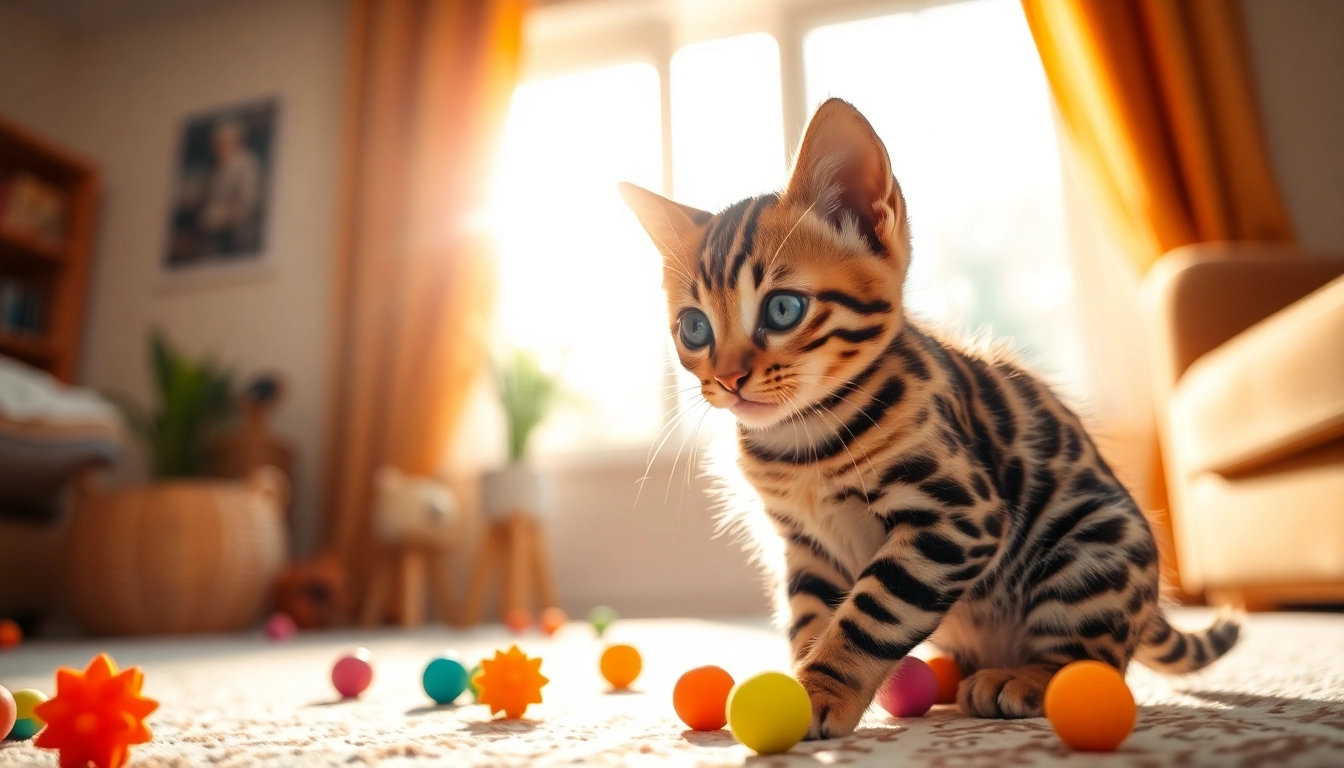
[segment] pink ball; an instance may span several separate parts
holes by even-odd
[[[878,703],[894,717],[918,717],[924,715],[935,702],[938,690],[938,683],[936,675],[926,662],[915,657],[907,656],[898,666],[890,678],[882,685],[877,694]]]
[[[283,642],[293,638],[298,630],[294,620],[286,613],[275,613],[268,618],[265,624],[265,633],[270,640]]]
[[[370,686],[373,676],[372,657],[368,649],[360,648],[353,653],[340,657],[332,668],[331,677],[334,687],[344,698],[354,698],[362,694]]]

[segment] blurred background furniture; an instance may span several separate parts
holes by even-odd
[[[1286,245],[1212,243],[1175,248],[1154,267],[1144,284],[1154,387],[1182,587],[1191,592],[1204,591],[1210,600],[1262,611],[1289,603],[1344,603],[1344,257],[1305,253]]]
[[[91,391],[64,386],[49,374],[10,358],[0,356],[0,617],[14,617],[32,634],[39,619],[57,602],[65,527],[61,494],[74,476],[88,469],[113,464],[121,449],[120,418],[115,409]]]
[[[0,352],[50,372],[66,383],[73,381],[80,356],[97,202],[98,174],[91,165],[10,122],[0,118]]]

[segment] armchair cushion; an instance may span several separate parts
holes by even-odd
[[[1170,440],[1183,457],[1182,463],[1189,476],[1204,471],[1228,474],[1245,471],[1344,436],[1344,276],[1245,330],[1193,362],[1176,385],[1169,404]]]

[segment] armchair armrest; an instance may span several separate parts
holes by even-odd
[[[1262,320],[1344,274],[1344,258],[1318,254],[1309,255],[1294,246],[1258,243],[1205,243],[1174,249],[1157,263],[1144,280],[1143,293],[1154,377],[1162,400],[1195,360]]]

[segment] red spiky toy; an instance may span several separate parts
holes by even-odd
[[[56,695],[34,708],[35,714],[47,723],[45,729],[38,734],[34,742],[37,747],[58,750],[61,768],[86,768],[91,764],[97,768],[119,768],[126,763],[130,746],[149,742],[152,734],[143,719],[159,706],[156,701],[141,696],[143,673],[135,667],[119,672],[115,662],[106,654],[98,654],[83,672],[61,667],[56,674]]]

